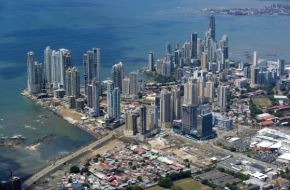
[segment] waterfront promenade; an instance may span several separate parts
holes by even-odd
[[[54,163],[49,165],[38,172],[23,182],[22,189],[27,190],[39,180],[43,177],[59,168],[60,167],[64,165],[68,162],[84,154],[93,149],[98,148],[102,146],[106,143],[114,138],[113,134],[110,134],[90,144],[63,158],[54,162]]]

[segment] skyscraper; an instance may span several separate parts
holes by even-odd
[[[174,53],[174,62],[176,67],[182,67],[180,59],[181,59],[181,51],[179,50],[175,50]]]
[[[153,71],[155,71],[154,62],[154,57],[153,52],[149,52],[148,57],[148,70],[152,72]]]
[[[51,55],[51,82],[53,86],[53,88],[64,88],[65,84],[65,72],[68,68],[72,67],[72,56],[70,51],[66,49],[59,49],[58,51],[52,50]],[[48,50],[47,50],[48,52],[50,51]]]
[[[60,69],[60,85],[64,86],[65,84],[65,72],[68,68],[72,67],[72,56],[70,51],[66,49],[61,49],[60,48],[59,53],[60,58],[59,56],[60,61],[59,59]]]
[[[99,92],[101,87],[100,82],[95,79],[94,79],[91,84],[88,85],[87,100],[87,104],[91,109],[91,114],[96,117],[100,116],[100,107],[99,96]]]
[[[124,67],[122,62],[119,62],[119,63],[112,66],[112,78],[114,86],[114,87],[118,87],[121,93],[122,91],[122,81],[124,77]]]
[[[112,93],[114,88],[113,87],[113,83],[112,81],[108,81],[107,84],[107,112],[109,116],[110,117],[112,118],[113,117],[113,113],[112,109],[113,105]]]
[[[191,105],[193,106],[198,105],[198,87],[196,79],[195,79],[192,77],[191,76],[188,80],[188,82],[184,84],[184,100],[183,104],[186,105]]]
[[[209,99],[208,100],[209,102],[213,102],[214,98],[214,83],[212,81],[208,81],[206,82],[205,93],[205,97]]]
[[[204,102],[205,92],[204,94],[205,83],[204,79],[201,75],[200,78],[199,76],[197,80],[198,90],[198,103],[202,104]]]
[[[252,65],[255,66],[257,66],[258,62],[257,52],[255,50],[253,53],[253,61]]]
[[[278,59],[277,63],[278,61],[278,72],[280,79],[281,77],[281,76],[285,74],[285,60],[283,59]]]
[[[223,50],[224,58],[225,59],[229,59],[229,49],[228,45],[229,47],[228,43],[229,44],[228,40],[228,36],[227,35],[223,35],[223,36],[220,42],[221,49]]]
[[[122,95],[125,96],[129,96],[130,94],[130,79],[127,77],[125,77],[122,81]]]
[[[169,128],[171,127],[172,119],[172,110],[171,95],[171,91],[170,93],[167,89],[163,89],[161,90],[160,99],[160,124],[162,128]]]
[[[213,40],[217,39],[215,37],[215,26],[216,28],[215,23],[215,19],[214,15],[210,15],[209,20],[209,26],[210,36]]]
[[[28,75],[27,82],[27,88],[29,93],[32,94],[36,94],[41,92],[43,82],[42,73],[42,65],[37,63],[35,60],[35,57],[34,52],[28,52],[27,55],[27,77]]]
[[[211,136],[213,132],[213,117],[211,112],[206,112],[198,115],[197,120],[197,130],[198,134],[201,138],[205,138]]]
[[[169,41],[168,43],[167,41],[166,46],[166,54],[172,54],[172,47]]]
[[[201,67],[203,71],[207,71],[208,69],[208,55],[207,51],[203,52],[202,52],[200,61],[201,63]]]
[[[87,85],[91,84],[92,80],[95,79],[98,81],[100,81],[100,49],[98,48],[93,48],[93,49],[86,52],[83,56],[84,71],[85,89],[85,94],[87,94]]]
[[[118,87],[116,88],[114,88],[111,94],[112,104],[112,117],[117,120],[120,118],[120,91]]]
[[[137,131],[137,115],[132,112],[132,110],[128,110],[126,111],[125,112],[125,125],[124,132],[125,136],[131,136],[136,135]]]
[[[136,72],[132,72],[129,74],[130,84],[130,95],[137,95],[138,93],[138,87],[137,74]]]
[[[68,68],[66,71],[66,81],[65,79],[66,85],[65,83],[66,90],[66,95],[69,96],[75,96],[73,97],[78,98],[80,95],[80,78],[78,69],[75,67],[71,67],[73,68]]]
[[[227,98],[228,86],[222,85],[220,85],[218,89],[218,107],[219,107],[221,111],[226,111],[227,109]]]
[[[140,120],[141,130],[140,132],[143,136],[146,132],[147,120],[147,110],[145,106],[143,104],[140,108]]]
[[[224,54],[222,49],[218,49],[216,52],[216,57],[217,67],[217,71],[220,71],[218,72],[222,71],[227,68],[225,63]]]
[[[146,130],[150,130],[154,129],[157,125],[156,124],[158,123],[155,123],[155,115],[154,117],[155,113],[155,108],[152,107],[148,109],[146,119]]]
[[[190,134],[193,129],[196,129],[197,125],[197,111],[196,106],[190,105],[182,105],[182,132],[186,134]]]
[[[191,59],[196,59],[197,57],[197,33],[192,33],[191,38]]]
[[[173,119],[180,119],[181,117],[181,99],[180,88],[179,86],[175,86],[174,88],[173,86],[172,93],[172,105],[173,109],[172,107],[173,113]]]
[[[52,67],[51,69],[52,65],[51,66],[52,62],[52,51],[50,47],[48,45],[44,51],[44,77],[45,83],[46,88],[50,88],[51,87]]]

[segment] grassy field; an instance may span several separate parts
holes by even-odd
[[[190,178],[186,178],[186,179],[179,180],[174,182],[174,185],[177,186],[181,187],[182,189],[183,190],[211,190],[211,188],[202,184],[201,183]],[[158,186],[154,186],[154,187],[149,188],[146,190],[164,190],[166,189]]]
[[[253,97],[252,100],[255,105],[261,108],[263,107],[267,107],[272,106],[272,103],[270,99],[266,97]]]

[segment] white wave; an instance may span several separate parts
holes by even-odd
[[[25,125],[24,128],[29,129],[36,130],[36,128],[29,125]]]

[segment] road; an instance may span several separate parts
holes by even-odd
[[[25,181],[24,182],[22,186],[24,190],[28,189],[40,179],[51,172],[55,170],[66,163],[70,161],[95,148],[102,145],[113,138],[113,136],[114,135],[110,134],[86,146],[67,156],[58,160],[52,164],[50,165],[49,165],[32,176]]]

